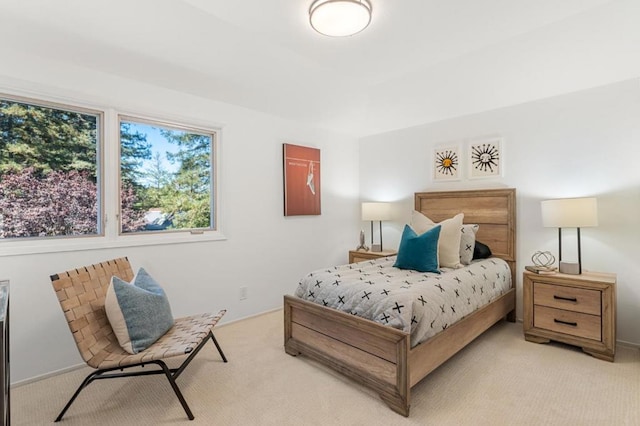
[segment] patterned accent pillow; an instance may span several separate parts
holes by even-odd
[[[452,218],[444,220],[438,224],[435,223],[430,219],[421,213],[414,210],[412,213],[411,224],[411,228],[419,235],[438,225],[442,227],[439,240],[438,247],[439,267],[445,267],[456,268],[460,267],[460,248],[461,230],[464,214],[460,213]]]
[[[476,238],[476,234],[480,226],[476,224],[464,224],[461,228],[460,253],[460,263],[463,265],[469,265],[473,257],[475,245]]]
[[[169,303],[164,291],[160,286],[144,269],[140,268],[130,284],[113,275],[105,297],[105,309],[107,317],[121,347],[130,354],[135,354],[146,349],[161,337],[173,326],[174,322]]]
[[[408,225],[405,225],[401,239],[397,256],[396,261],[393,266],[402,269],[409,269],[421,272],[429,272],[440,273],[438,266],[438,242],[442,227],[438,225],[426,232],[419,235]]]

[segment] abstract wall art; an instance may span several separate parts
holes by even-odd
[[[473,179],[476,178],[499,177],[503,176],[504,166],[503,140],[499,137],[489,138],[469,141],[467,153],[469,165],[469,178]]]
[[[284,143],[283,148],[284,202],[284,216],[305,215],[321,215],[321,171],[320,162],[321,158],[319,149],[289,144]]]
[[[460,179],[460,165],[461,155],[460,144],[449,144],[447,145],[439,146],[434,148],[433,163],[433,177],[434,181],[452,181]]]

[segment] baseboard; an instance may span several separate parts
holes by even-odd
[[[626,341],[616,340],[616,344],[622,346],[630,348],[640,349],[640,344],[638,343],[628,342]]]
[[[224,327],[231,324],[241,321],[261,316],[272,313],[278,311],[280,311],[284,308],[280,307],[278,307],[269,310],[243,317],[219,324],[216,326],[217,328]]]
[[[50,372],[19,381],[11,383],[11,387],[17,387],[25,385],[39,381],[62,374],[77,370],[88,366],[83,363]]]

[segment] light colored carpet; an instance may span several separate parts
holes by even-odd
[[[227,364],[222,363],[213,344],[207,345],[177,381],[195,416],[195,421],[189,422],[168,383],[162,376],[156,376],[96,381],[83,391],[67,413],[61,424],[74,425],[155,425],[172,424],[205,425],[556,425],[640,425],[640,353],[638,349],[618,346],[615,364],[598,360],[572,347],[558,344],[540,345],[524,341],[521,323],[499,323],[413,388],[410,418],[405,418],[393,412],[374,394],[348,379],[306,358],[286,355],[283,349],[283,312],[278,311],[216,328],[216,336],[229,360]],[[12,425],[49,425],[90,369],[81,369],[12,389]]]

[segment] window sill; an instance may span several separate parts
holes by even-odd
[[[113,238],[99,236],[66,238],[62,237],[58,239],[50,240],[9,241],[0,241],[0,257],[23,255],[95,250],[124,247],[151,246],[226,240],[227,238],[219,231],[205,231],[201,233],[179,232],[167,234],[156,233],[151,235],[124,235]]]

